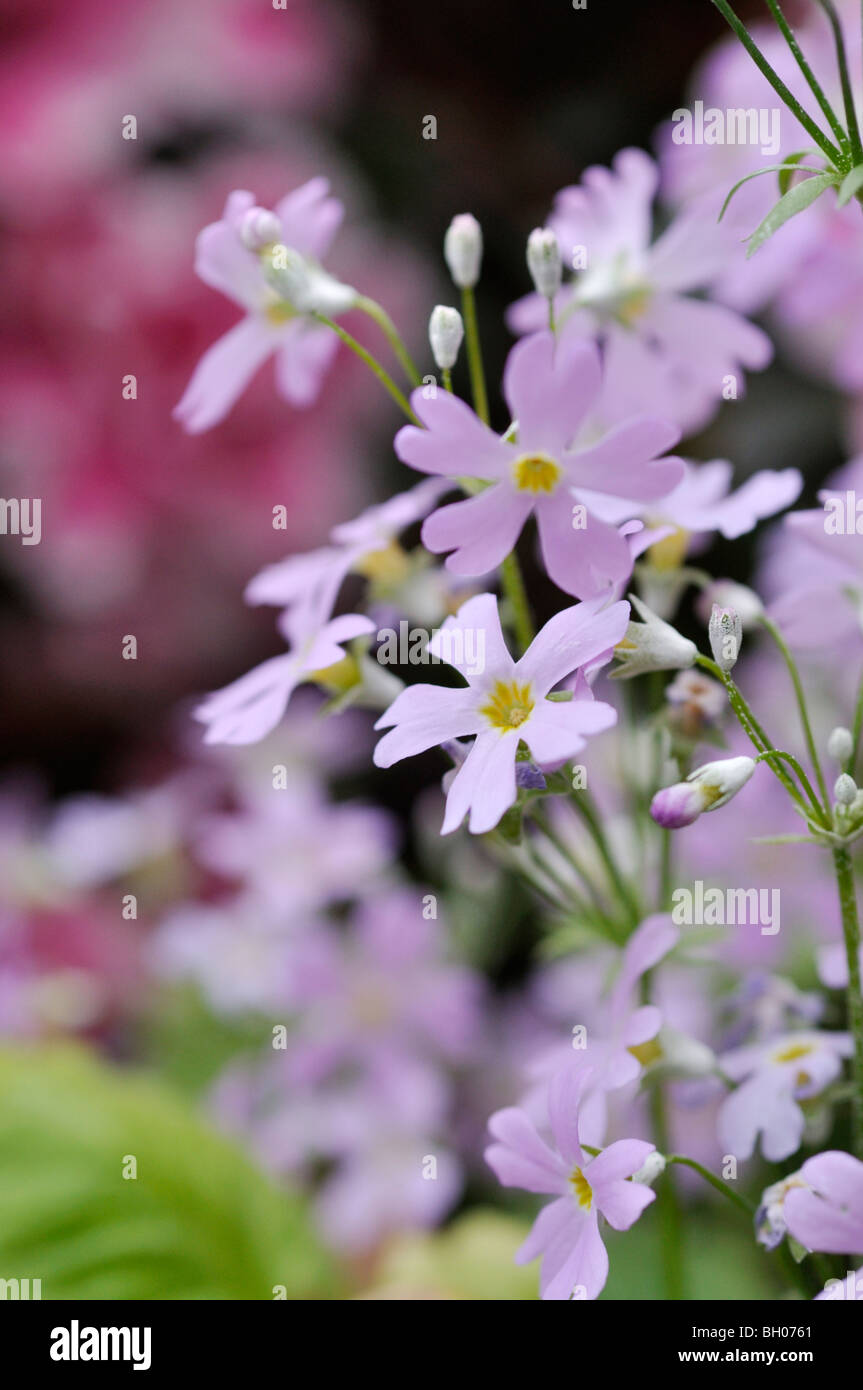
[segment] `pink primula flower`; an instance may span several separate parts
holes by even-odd
[[[456,830],[468,813],[473,834],[491,831],[516,798],[516,752],[523,739],[539,767],[559,763],[584,748],[585,736],[606,730],[616,722],[616,712],[610,705],[591,700],[549,701],[544,697],[568,675],[605,652],[609,655],[626,630],[629,607],[622,601],[605,608],[596,599],[560,611],[544,627],[518,662],[513,661],[503,639],[495,595],[481,594],[467,601],[430,640],[428,651],[459,670],[469,684],[456,689],[417,683],[401,692],[374,727],[390,729],[376,746],[374,761],[381,768],[455,739],[477,735],[449,788],[442,834]]]
[[[579,1103],[585,1079],[565,1069],[550,1083],[548,1109],[554,1149],[542,1138],[525,1112],[513,1107],[493,1114],[488,1126],[496,1141],[486,1150],[485,1158],[502,1184],[556,1197],[540,1213],[529,1236],[515,1256],[517,1263],[528,1263],[542,1253],[541,1296],[544,1300],[596,1299],[604,1286],[608,1275],[608,1256],[599,1229],[600,1215],[616,1230],[628,1230],[656,1196],[644,1183],[629,1180],[640,1170],[655,1146],[645,1141],[620,1139],[594,1158],[585,1157],[579,1141]]]
[[[562,287],[555,300],[556,319],[563,336],[588,337],[601,341],[610,398],[624,414],[647,410],[675,421],[686,434],[706,425],[721,400],[724,381],[733,376],[739,392],[741,369],[756,370],[765,367],[773,354],[769,338],[758,328],[727,307],[692,295],[712,282],[729,259],[728,242],[716,222],[716,211],[699,205],[674,220],[655,242],[651,242],[651,207],[658,183],[657,166],[643,151],[628,148],[617,155],[611,170],[595,166],[585,171],[580,185],[562,190],[547,224],[558,235],[564,264],[579,268],[575,281]],[[548,307],[540,295],[531,295],[511,307],[510,323],[515,332],[531,332],[544,322]]]
[[[801,1166],[800,1175],[807,1185],[793,1188],[785,1197],[784,1212],[788,1230],[807,1250],[841,1254],[859,1254],[863,1249],[863,1162],[843,1151],[826,1151],[808,1160]]]
[[[566,592],[585,599],[608,591],[631,574],[632,556],[625,536],[588,509],[585,517],[578,514],[582,490],[649,503],[665,497],[683,478],[683,463],[677,458],[656,458],[680,437],[677,428],[652,413],[625,421],[590,445],[575,447],[579,430],[594,410],[602,390],[602,367],[596,345],[571,340],[557,346],[551,332],[534,334],[513,348],[507,361],[502,389],[517,429],[517,441],[496,435],[462,400],[442,390],[428,401],[420,388],[412,397],[413,409],[425,428],[406,426],[396,435],[395,450],[401,460],[422,472],[450,477],[476,477],[492,484],[470,498],[445,506],[428,517],[422,532],[423,543],[433,552],[453,551],[446,565],[456,575],[476,577],[489,573],[508,556],[531,513],[536,515],[543,560],[551,579]]]
[[[240,236],[245,216],[256,206],[253,194],[240,190],[229,194],[221,220],[205,227],[197,238],[195,267],[198,277],[236,302],[247,314],[203,355],[174,413],[189,433],[200,433],[222,421],[266,359],[275,354],[277,387],[283,398],[298,408],[313,404],[339,343],[333,331],[309,319],[267,283],[260,255],[246,246]],[[328,180],[316,177],[289,194],[273,210],[282,230],[279,240],[315,267],[327,251],[343,217],[343,204],[329,196]]]

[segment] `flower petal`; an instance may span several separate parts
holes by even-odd
[[[214,343],[199,360],[183,396],[173,411],[174,418],[180,421],[188,433],[195,434],[211,428],[226,416],[262,364],[278,345],[278,334],[257,316],[248,316]]]

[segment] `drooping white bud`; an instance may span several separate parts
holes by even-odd
[[[708,585],[702,592],[696,605],[697,610],[703,621],[708,622],[714,605],[736,610],[745,631],[755,625],[764,614],[764,606],[758,595],[750,588],[730,580],[716,580]]]
[[[292,248],[280,243],[271,246],[261,260],[265,279],[293,308],[302,313],[316,312],[332,318],[344,313],[353,306],[357,298],[356,290],[340,282],[321,267]]]
[[[841,806],[850,806],[854,801],[859,791],[854,780],[850,775],[843,773],[837,779],[834,788],[834,797],[837,804]]]
[[[267,246],[280,241],[283,234],[282,222],[275,213],[261,206],[254,206],[245,213],[240,224],[239,236],[244,246],[250,251],[257,252]]]
[[[479,279],[483,248],[482,229],[473,214],[465,213],[454,216],[444,237],[444,256],[454,283],[461,288],[473,288]]]
[[[632,1175],[632,1181],[643,1185],[650,1186],[659,1178],[666,1168],[666,1159],[657,1149],[648,1155],[640,1169]]]
[[[734,758],[719,760],[705,764],[693,771],[685,781],[662,789],[653,798],[650,808],[651,817],[665,829],[679,829],[692,823],[702,814],[722,807],[746,784],[753,774],[757,763],[751,758],[742,756]]]
[[[831,733],[827,742],[827,750],[829,757],[840,764],[844,764],[852,754],[854,745],[852,733],[844,726],[837,726]]]
[[[527,244],[527,263],[537,292],[548,299],[553,299],[560,287],[562,278],[562,259],[559,242],[555,233],[548,228],[536,228],[530,234]]]
[[[456,308],[438,305],[432,311],[429,324],[429,339],[435,363],[440,370],[449,370],[455,365],[464,334],[464,327],[461,315]]]
[[[730,672],[736,663],[739,655],[742,638],[742,621],[736,609],[728,607],[722,607],[714,603],[709,621],[708,632],[711,649],[715,661],[724,672]]]
[[[685,669],[694,665],[698,652],[695,644],[681,635],[677,630],[660,618],[635,595],[630,595],[630,601],[644,621],[630,621],[624,637],[614,650],[618,663],[612,674],[613,679],[630,678],[649,671]]]

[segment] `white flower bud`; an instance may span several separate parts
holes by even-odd
[[[649,671],[685,669],[694,665],[698,652],[696,646],[658,616],[634,595],[630,595],[630,601],[644,621],[630,621],[623,639],[616,646],[615,653],[618,663],[611,676],[616,679],[630,678]]]
[[[346,312],[356,302],[357,292],[352,287],[342,284],[321,267],[292,248],[278,242],[261,259],[265,280],[300,313],[318,312],[332,318]]]
[[[831,733],[827,742],[827,750],[829,757],[840,764],[844,764],[849,758],[853,751],[853,736],[847,728],[838,725]]]
[[[554,232],[546,228],[535,228],[528,237],[526,259],[537,293],[549,299],[553,299],[560,287],[562,278],[562,259],[558,239]]]
[[[850,806],[856,798],[858,791],[855,781],[850,775],[843,773],[837,779],[834,788],[834,797],[837,804],[841,806]]]
[[[696,608],[703,621],[708,622],[713,606],[717,605],[735,610],[740,618],[744,631],[752,628],[764,614],[764,606],[758,595],[748,587],[730,580],[717,580],[708,585],[699,597]]]
[[[250,251],[257,252],[267,246],[280,241],[283,234],[282,222],[274,212],[259,206],[254,206],[245,213],[240,224],[239,235],[244,246]]]
[[[440,370],[449,370],[455,365],[464,334],[464,327],[461,315],[456,308],[437,305],[432,312],[429,324],[429,339],[435,363]]]
[[[444,256],[454,283],[461,288],[471,288],[476,285],[479,278],[483,247],[482,231],[479,223],[470,213],[455,215],[448,228],[444,240]]]
[[[647,1156],[641,1168],[632,1175],[632,1181],[651,1186],[659,1178],[666,1168],[666,1159],[657,1149]]]
[[[722,807],[746,784],[753,774],[756,764],[754,760],[745,756],[709,762],[694,770],[685,781],[662,789],[653,798],[650,808],[651,817],[665,829],[678,829],[691,824],[702,814]]]
[[[729,607],[722,607],[714,603],[709,621],[708,632],[711,649],[715,661],[724,672],[730,672],[736,663],[739,655],[742,638],[742,622],[737,610]]]

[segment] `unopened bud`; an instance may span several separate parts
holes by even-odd
[[[678,829],[693,823],[701,814],[723,807],[749,781],[756,767],[755,761],[745,756],[706,763],[693,771],[685,781],[662,789],[653,798],[650,808],[651,817],[665,829]]]
[[[659,1178],[666,1168],[666,1159],[657,1149],[648,1155],[640,1169],[632,1175],[632,1181],[650,1186]]]
[[[471,288],[476,285],[479,278],[483,247],[482,231],[479,223],[473,215],[466,213],[455,216],[448,227],[444,240],[444,256],[454,283],[461,288]]]
[[[281,220],[274,212],[259,206],[254,206],[246,212],[240,225],[239,236],[244,246],[250,251],[257,252],[269,245],[280,242],[283,231]]]
[[[714,659],[724,673],[731,672],[739,656],[742,639],[742,621],[736,609],[714,604],[709,619],[708,632],[711,649]]]
[[[827,742],[827,751],[829,756],[839,764],[843,764],[850,758],[854,746],[852,733],[846,728],[838,725],[831,733]]]
[[[546,228],[536,228],[530,234],[527,244],[527,263],[537,292],[548,299],[553,299],[560,287],[562,278],[562,259],[558,239],[554,232]]]
[[[843,773],[837,779],[834,788],[834,797],[837,804],[841,806],[850,806],[856,798],[858,791],[855,781],[850,775]]]
[[[429,324],[429,339],[435,363],[440,370],[449,370],[455,365],[464,334],[464,327],[461,315],[456,308],[437,305],[432,312]]]

